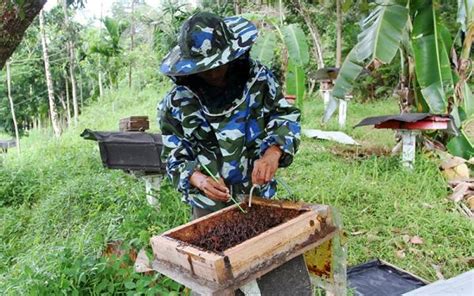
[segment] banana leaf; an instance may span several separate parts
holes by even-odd
[[[467,159],[471,159],[469,158],[474,157],[474,148],[471,142],[464,132],[462,130],[460,134],[460,135],[451,139],[448,143],[447,146],[448,151],[452,154]]]
[[[306,79],[304,69],[300,66],[291,62],[288,65],[288,72],[286,78],[286,91],[288,95],[296,95],[296,103],[299,108],[302,107],[305,90],[305,81]]]
[[[291,24],[282,28],[283,39],[288,50],[288,55],[290,60],[295,64],[299,66],[305,66],[309,61],[309,52],[308,45],[306,41],[306,37],[302,29],[296,24]]]
[[[339,103],[339,99],[344,99],[344,96],[352,90],[354,81],[360,74],[364,68],[361,62],[357,60],[357,44],[351,51],[346,58],[343,63],[335,82],[335,85],[331,93],[331,97],[325,110],[322,120],[323,123],[326,123],[331,117],[337,109]]]
[[[352,90],[354,81],[360,74],[364,68],[363,62],[357,59],[358,45],[356,45],[350,52],[344,61],[335,82],[335,85],[332,91],[332,95],[336,98],[343,99],[346,94]]]
[[[383,63],[390,63],[394,57],[399,48],[400,42],[408,20],[408,9],[400,5],[378,5],[372,12],[362,23],[362,31],[358,37],[358,47],[357,56],[359,61],[368,60],[368,63],[377,60]]]
[[[430,108],[430,112],[435,113],[447,113],[447,96],[453,91],[453,78],[447,49],[447,45],[440,31],[443,31],[442,27],[437,21],[433,2],[431,5],[423,7],[418,10],[413,24],[412,40],[412,44],[415,62],[415,70],[424,100]]]
[[[251,53],[252,58],[259,61],[265,65],[270,66],[274,57],[274,51],[276,44],[276,37],[275,32],[271,31],[267,31],[260,37],[252,48]]]
[[[463,94],[463,110],[465,113],[467,118],[470,118],[474,113],[474,96],[467,82],[464,82],[461,90]]]
[[[362,23],[362,27],[363,31],[359,34],[357,44],[348,55],[343,63],[336,80],[332,93],[332,97],[325,111],[322,121],[327,122],[334,113],[338,105],[337,99],[343,99],[347,93],[352,90],[354,82],[363,70],[365,65],[371,63],[375,60],[384,63],[389,63],[392,61],[400,47],[400,43],[405,34],[409,11],[406,7],[390,1],[386,1],[383,5],[377,5],[376,7]]]
[[[468,22],[474,20],[474,0],[458,0],[458,5],[457,22],[462,25],[461,26],[462,31],[465,32],[467,31]]]

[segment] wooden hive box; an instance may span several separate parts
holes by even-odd
[[[119,130],[122,131],[144,131],[149,129],[149,123],[148,116],[130,116],[132,117],[128,117],[120,119],[119,126]]]
[[[153,269],[194,290],[199,293],[206,295],[224,295],[276,268],[284,263],[332,238],[337,230],[331,219],[330,207],[322,205],[315,205],[285,201],[276,201],[254,198],[250,210],[244,202],[240,204],[248,213],[242,213],[236,205],[221,210],[168,231],[160,235],[151,238],[151,243],[154,255]],[[232,227],[232,221],[244,224],[253,229],[252,225],[245,221],[245,215],[258,215],[263,218],[262,212],[268,218],[270,227],[255,230],[259,234],[241,242],[225,233],[217,233],[222,229],[226,227],[230,229],[239,228],[237,223]]]

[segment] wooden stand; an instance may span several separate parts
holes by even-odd
[[[315,205],[282,201],[276,201],[254,198],[251,203],[269,207],[274,207],[298,210],[302,212],[300,215],[222,252],[217,253],[202,249],[171,237],[175,232],[180,232],[180,236],[187,232],[191,235],[201,229],[212,226],[225,213],[237,209],[236,205],[229,207],[166,232],[159,236],[151,237],[151,243],[155,259],[152,265],[153,269],[163,274],[203,295],[233,295],[235,290],[274,269],[293,258],[315,248],[333,238],[340,230],[333,221],[330,207],[322,205]]]
[[[375,125],[375,128],[380,129],[394,129],[400,132],[402,139],[402,155],[401,160],[402,166],[410,170],[414,169],[416,150],[416,137],[421,134],[421,131],[430,130],[447,130],[450,118],[433,115],[424,119],[412,122],[404,122],[397,120],[389,120]]]

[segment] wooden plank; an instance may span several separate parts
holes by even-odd
[[[210,252],[201,250],[168,237],[161,236],[151,237],[151,243],[155,259],[166,261],[175,265],[179,266],[193,274],[197,275],[209,281],[220,283],[227,281],[231,275],[225,265],[223,256]]]
[[[149,129],[149,123],[148,116],[130,116],[132,117],[128,117],[120,119],[119,124],[119,130],[122,131],[144,131]]]
[[[234,247],[224,251],[224,255],[228,256],[234,277],[237,277],[259,265],[265,261],[279,253],[283,253],[292,249],[297,245],[304,243],[312,235],[314,235],[321,230],[321,225],[314,212],[307,212],[287,222],[269,230]]]
[[[288,209],[303,210],[309,210],[311,205],[303,202],[295,202],[287,200],[278,200],[266,199],[258,197],[253,197],[252,200],[252,204],[257,204],[267,206],[282,208]],[[242,203],[248,204],[248,196],[246,196],[245,201]]]
[[[227,291],[225,290],[233,291],[246,284],[261,277],[267,273],[296,257],[303,254],[307,251],[315,248],[325,242],[333,238],[337,232],[335,229],[327,232],[320,238],[306,245],[298,245],[294,248],[285,252],[279,253],[275,255],[271,258],[269,258],[261,264],[252,268],[238,277],[233,280],[229,285],[221,287],[221,291]]]
[[[312,249],[333,238],[336,233],[336,229],[327,233],[321,238],[305,246],[299,246],[295,249],[291,250],[287,253],[283,253],[269,259],[265,262],[247,273],[233,280],[223,284],[220,284],[205,280],[197,276],[193,275],[187,270],[179,266],[174,265],[162,260],[154,260],[152,264],[152,268],[162,274],[165,275],[202,295],[233,295],[234,291],[240,287],[252,281],[257,279],[285,263],[286,262],[302,254],[307,251]]]
[[[228,295],[234,295],[232,290],[227,289],[223,294],[222,286],[214,282],[208,281],[206,280],[191,274],[188,270],[182,268],[182,267],[174,265],[162,260],[155,259],[152,263],[152,268],[162,274],[178,282],[188,288],[202,296],[209,295],[227,295],[225,294],[231,292],[233,293]]]

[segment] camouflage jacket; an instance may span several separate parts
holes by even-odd
[[[285,100],[275,78],[269,69],[251,60],[250,76],[244,88],[243,95],[233,101],[231,107],[220,113],[211,113],[201,100],[188,86],[176,85],[159,105],[159,120],[162,133],[164,146],[162,158],[167,164],[167,173],[174,185],[183,195],[183,199],[193,206],[214,210],[220,209],[226,205],[209,199],[190,183],[189,178],[195,170],[200,170],[200,165],[205,165],[215,176],[223,178],[232,195],[237,198],[249,193],[251,186],[251,175],[254,163],[271,145],[277,145],[284,151],[280,161],[280,167],[289,166],[300,143],[300,111]],[[276,193],[276,182],[274,180],[260,188],[258,194],[263,197],[270,198]]]

